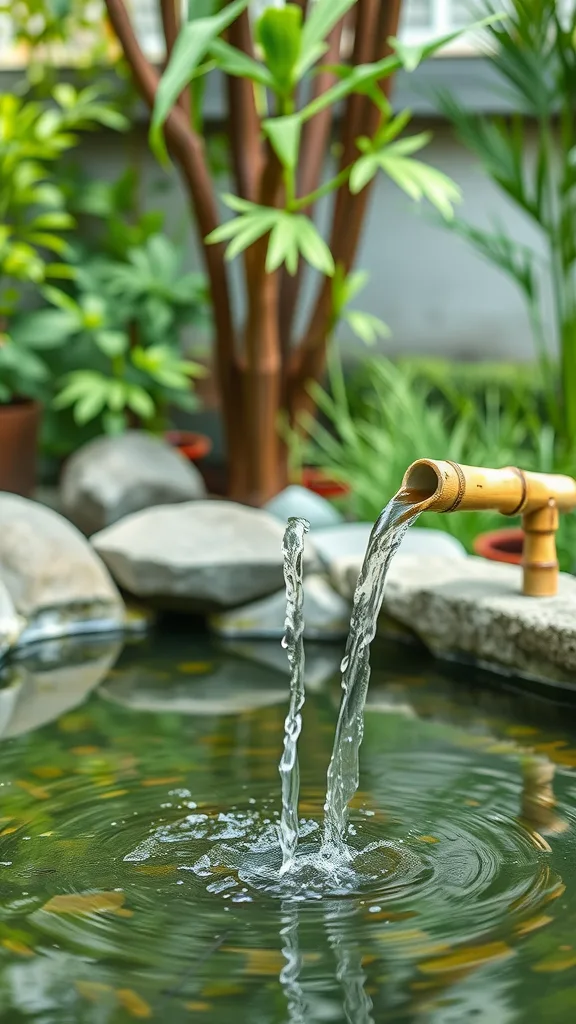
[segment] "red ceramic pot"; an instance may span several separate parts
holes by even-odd
[[[518,565],[522,563],[524,533],[521,528],[505,528],[481,534],[474,540],[473,547],[475,554],[490,560],[504,562]]]
[[[191,462],[197,462],[204,458],[212,450],[212,441],[208,436],[198,433],[188,431],[176,430],[166,432],[165,436],[168,443],[175,447]]]
[[[327,499],[342,498],[349,494],[350,490],[349,485],[339,480],[334,479],[321,470],[314,467],[304,467],[302,475],[302,480],[303,486],[317,494]]]

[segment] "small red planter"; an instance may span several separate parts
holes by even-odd
[[[524,531],[520,528],[507,528],[480,534],[474,541],[473,547],[475,554],[490,560],[504,562],[518,565],[522,563],[522,559],[524,540]]]
[[[303,486],[317,494],[327,499],[342,498],[349,494],[351,488],[347,484],[330,477],[321,470],[313,467],[304,467],[302,474],[302,480]]]
[[[191,462],[197,462],[204,458],[212,450],[212,441],[208,436],[201,434],[188,431],[173,430],[166,433],[165,437],[169,444],[176,448]]]

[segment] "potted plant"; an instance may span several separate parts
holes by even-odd
[[[325,0],[269,6],[257,17],[250,17],[248,0],[221,3],[208,0],[191,0],[184,20],[178,0],[159,0],[168,61],[162,76],[140,49],[124,0],[104,0],[138,90],[153,113],[151,139],[155,152],[165,159],[167,150],[180,169],[198,228],[214,311],[215,363],[228,456],[231,497],[261,505],[288,482],[287,455],[277,430],[280,419],[295,424],[301,411],[312,405],[307,382],[321,377],[334,316],[332,280],[337,271],[346,280],[354,262],[372,181],[381,169],[415,200],[427,199],[448,218],[460,192],[446,176],[413,157],[430,140],[427,132],[401,137],[410,117],[406,111],[394,116],[387,96],[393,74],[402,67],[411,70],[448,40],[410,48],[395,38],[400,5],[382,0]],[[203,138],[202,98],[206,76],[215,71],[224,76],[233,188],[222,200],[232,218],[222,222]],[[296,315],[305,273],[314,271],[318,287],[302,332]],[[234,313],[227,262],[242,260],[242,317]],[[320,200],[330,199],[327,237],[321,235],[314,218]],[[335,172],[322,177],[333,131],[338,141]]]
[[[44,334],[43,314],[39,312],[34,331],[25,336],[13,331],[14,322],[25,301],[34,301],[34,295],[47,279],[69,276],[69,267],[61,261],[68,254],[64,234],[73,224],[54,170],[54,162],[77,143],[77,131],[103,124],[122,129],[126,122],[110,105],[104,102],[97,86],[78,91],[71,86],[60,83],[53,88],[53,102],[49,105],[6,94],[0,96],[0,488],[30,495],[34,485],[37,438],[41,400],[49,374],[44,357],[45,351],[62,343],[65,334],[54,328],[49,337]]]
[[[71,409],[75,423],[81,428],[89,425],[92,436],[99,433],[118,434],[134,424],[161,434],[167,430],[169,408],[175,406],[189,410],[197,407],[190,381],[204,372],[199,365],[180,356],[177,327],[180,315],[188,319],[199,298],[198,286],[191,280],[195,275],[178,275],[179,254],[164,235],[151,235],[142,246],[129,250],[127,262],[97,257],[74,266],[73,293],[50,285],[44,286],[43,293],[51,308],[29,313],[18,320],[15,329],[16,337],[25,342],[36,336],[41,324],[46,345],[53,338],[64,339],[68,343],[53,353],[50,370],[57,383],[53,406],[57,409]]]

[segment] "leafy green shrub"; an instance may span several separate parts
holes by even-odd
[[[39,332],[25,341],[12,334],[11,324],[22,303],[23,297],[40,288],[51,278],[68,278],[72,273],[67,261],[70,251],[66,236],[74,222],[66,207],[64,194],[54,167],[62,155],[77,146],[79,132],[103,125],[122,130],[126,125],[125,119],[104,99],[100,87],[94,86],[79,91],[67,84],[58,84],[53,91],[54,103],[49,104],[25,100],[11,94],[0,94],[0,402],[9,402],[15,397],[39,397],[49,376],[43,352],[60,344],[63,337],[54,335],[49,339]]]

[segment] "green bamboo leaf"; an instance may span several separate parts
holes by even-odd
[[[386,324],[379,318],[372,314],[361,311],[352,310],[345,313],[344,318],[357,336],[367,345],[374,345],[379,338],[385,338],[390,336],[390,331]]]
[[[218,37],[210,46],[210,54],[216,60],[219,70],[226,74],[248,79],[266,88],[273,88],[274,80],[269,70],[263,64]]]
[[[181,29],[175,44],[167,67],[159,83],[152,118],[150,132],[150,145],[160,160],[165,163],[167,159],[167,153],[162,131],[162,127],[179,95],[190,81],[206,55],[212,42],[246,9],[249,0],[234,0],[217,13],[191,20]]]
[[[263,50],[267,66],[272,76],[275,90],[280,96],[286,96],[291,93],[294,83],[294,73],[300,54],[302,39],[302,8],[296,4],[290,3],[280,8],[268,7],[258,19],[255,29],[256,38]]]
[[[127,385],[127,396],[126,403],[131,410],[144,421],[152,419],[155,413],[155,407],[153,399],[143,388],[138,385]]]
[[[127,334],[121,331],[104,330],[94,333],[94,340],[97,346],[103,354],[112,359],[125,354],[129,346],[129,339]]]
[[[328,246],[319,233],[313,222],[304,215],[298,215],[294,220],[295,236],[298,247],[304,259],[314,268],[327,277],[332,277],[335,272],[335,266],[332,254]]]
[[[360,193],[375,176],[379,168],[378,158],[376,154],[370,153],[359,158],[355,163],[350,174],[349,185],[350,191],[354,194]]]
[[[357,0],[316,0],[311,9],[304,23],[301,47],[301,54],[297,67],[297,77],[300,78],[319,58],[327,49],[326,38],[334,27],[353,5]]]
[[[274,273],[284,262],[288,271],[292,276],[296,273],[298,264],[298,247],[294,222],[295,218],[290,215],[284,215],[277,220],[270,234],[266,263],[266,273]]]
[[[289,170],[293,171],[298,163],[300,146],[301,130],[302,126],[300,116],[297,112],[296,114],[267,119],[262,122],[262,127],[282,165]]]

